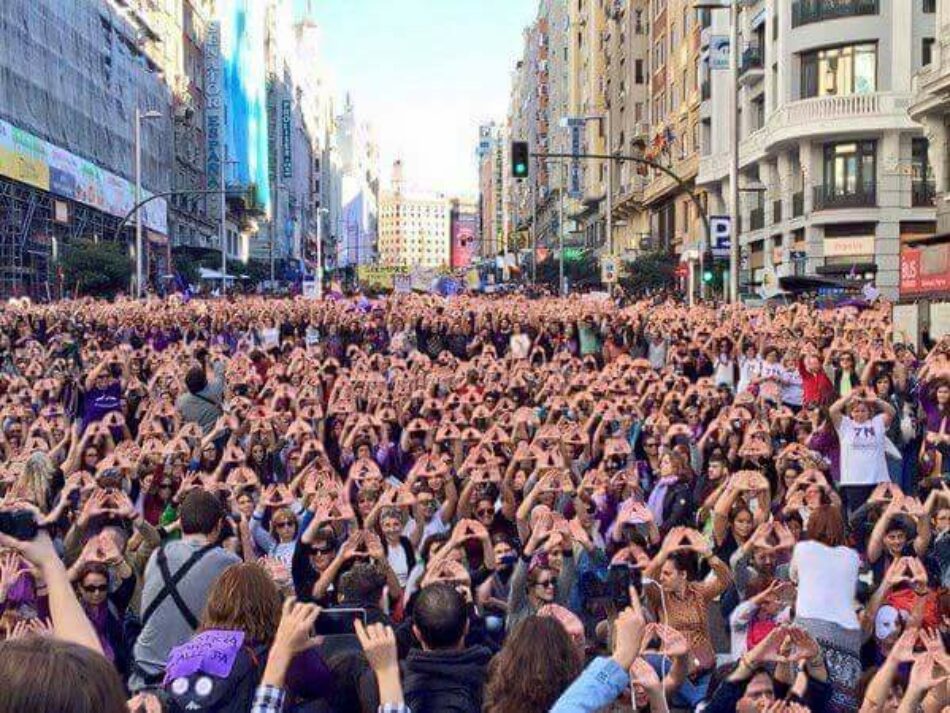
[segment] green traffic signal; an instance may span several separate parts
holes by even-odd
[[[512,174],[514,178],[520,179],[527,178],[529,171],[528,164],[529,154],[528,143],[521,141],[513,141],[511,144],[511,156]]]
[[[709,270],[703,272],[702,278],[704,283],[709,283],[713,281],[714,277],[714,273]]]

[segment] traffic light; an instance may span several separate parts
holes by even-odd
[[[529,173],[529,156],[528,143],[521,141],[513,141],[511,144],[511,156],[512,174],[514,178],[519,179],[527,178]]]
[[[704,283],[711,283],[714,279],[714,272],[708,269],[703,272],[702,279]]]

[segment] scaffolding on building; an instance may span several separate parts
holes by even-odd
[[[37,301],[60,297],[69,292],[70,286],[60,284],[55,272],[54,259],[63,247],[79,239],[114,240],[121,219],[75,201],[58,198],[45,191],[0,177],[0,297],[27,296]],[[128,240],[131,230],[126,228],[121,239]]]

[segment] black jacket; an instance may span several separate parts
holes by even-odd
[[[405,661],[403,669],[403,686],[406,705],[415,713],[480,713],[482,706],[482,688],[491,654],[489,649],[478,645],[459,651],[432,651],[412,650]]]

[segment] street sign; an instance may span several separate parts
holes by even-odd
[[[730,46],[729,35],[711,35],[709,39],[709,49],[708,62],[710,70],[725,69],[729,69]]]
[[[571,198],[582,198],[580,160],[575,158],[571,160],[569,169],[570,183],[569,181],[568,193]],[[571,151],[572,155],[577,156],[581,153],[581,131],[584,126],[584,119],[567,118],[567,122],[571,132]]]
[[[709,216],[711,246],[710,246],[713,257],[722,258],[728,258],[731,246],[731,218],[728,216]]]
[[[610,256],[606,256],[601,259],[601,282],[607,284],[612,284],[616,282],[618,278],[618,262],[616,257]]]

